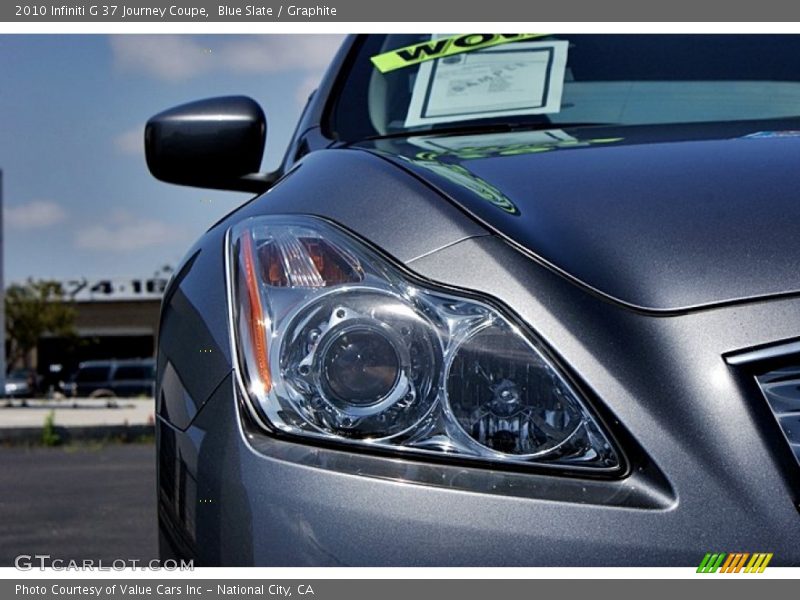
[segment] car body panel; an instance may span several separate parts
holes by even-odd
[[[282,168],[286,175],[272,188],[220,220],[193,246],[171,280],[163,302],[158,364],[157,423],[160,543],[162,557],[191,558],[198,566],[249,565],[332,566],[697,565],[707,551],[773,552],[773,565],[800,565],[800,469],[755,382],[751,366],[728,364],[729,355],[798,339],[800,328],[796,242],[788,234],[797,218],[795,158],[800,140],[743,137],[762,128],[757,124],[681,126],[556,132],[508,132],[500,143],[470,140],[471,151],[458,155],[437,153],[413,140],[384,140],[346,146],[326,133],[322,120],[355,39],[350,37],[303,114]],[[251,216],[307,213],[335,222],[422,281],[488,296],[540,339],[612,433],[626,459],[628,470],[615,478],[557,475],[550,471],[376,452],[282,436],[254,422],[232,358],[225,274],[225,236],[230,227]],[[552,141],[520,143],[519,133],[543,135]],[[772,123],[765,130],[787,130],[786,124]]]
[[[232,368],[231,360],[223,247],[227,228],[241,219],[261,214],[310,213],[347,224],[350,229],[376,244],[400,261],[409,261],[470,237],[488,235],[487,231],[410,174],[405,173],[379,158],[358,150],[311,152],[269,192],[237,209],[214,226],[186,255],[168,286],[163,304],[158,357],[158,380],[165,381],[157,397],[156,412],[180,429],[185,429],[210,395]],[[369,197],[369,208],[351,202],[354,195]],[[361,174],[354,180],[352,172]],[[193,340],[187,348],[186,339]]]
[[[11,398],[15,398],[19,397],[24,398],[32,396],[32,391],[27,381],[19,380],[7,380],[5,383],[5,396]]]
[[[616,301],[647,310],[674,311],[768,296],[800,293],[800,251],[793,235],[779,234],[785,222],[800,222],[796,191],[800,186],[800,135],[763,135],[764,129],[786,129],[792,125],[780,122],[742,123],[580,129],[386,140],[360,144],[431,181],[453,200],[490,227],[529,250],[536,258]]]
[[[774,564],[799,564],[798,468],[760,398],[749,393],[746,377],[725,363],[724,354],[757,343],[780,340],[788,327],[800,328],[800,302],[794,299],[748,304],[668,317],[641,314],[603,300],[579,288],[496,237],[472,238],[409,263],[420,276],[490,294],[516,309],[559,354],[560,360],[579,369],[583,390],[605,403],[610,428],[620,435],[634,472],[621,480],[601,481],[487,469],[462,464],[364,454],[339,447],[326,447],[270,436],[250,421],[235,379],[227,377],[184,434],[160,420],[160,467],[183,475],[167,478],[175,489],[162,511],[164,552],[192,556],[207,565],[691,565],[714,548],[744,548],[775,553]]]

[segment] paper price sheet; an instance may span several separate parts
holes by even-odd
[[[420,64],[413,90],[404,127],[414,127],[467,120],[511,116],[557,113],[560,109],[567,55],[568,41],[548,41],[544,42],[523,42],[454,55]]]

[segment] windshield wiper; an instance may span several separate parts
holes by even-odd
[[[423,137],[449,135],[466,135],[484,133],[501,133],[521,131],[543,131],[557,129],[568,129],[582,127],[614,126],[614,123],[572,122],[567,123],[500,123],[477,125],[463,125],[438,128],[429,130],[403,131],[375,135],[366,137],[361,140],[366,141],[412,137]]]

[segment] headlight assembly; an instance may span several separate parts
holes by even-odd
[[[571,385],[533,339],[487,301],[459,295],[418,282],[341,229],[319,219],[302,216],[271,216],[247,219],[230,230],[228,237],[228,270],[232,322],[239,373],[252,407],[271,429],[288,434],[374,448],[506,463],[521,463],[604,472],[620,469],[620,457],[596,418]]]

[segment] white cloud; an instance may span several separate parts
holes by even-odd
[[[143,156],[144,152],[144,126],[142,125],[123,132],[114,138],[114,144],[117,150],[123,154],[130,155]]]
[[[75,247],[82,249],[116,252],[122,253],[157,246],[162,246],[177,241],[183,241],[187,236],[187,231],[155,219],[137,217],[125,211],[118,211],[110,216],[104,223],[90,225],[77,231],[75,237]]]
[[[225,67],[236,71],[262,73],[285,71],[294,69],[320,72],[330,63],[342,41],[343,36],[335,35],[271,35],[269,36],[245,36],[233,39],[229,42],[221,44],[219,49],[212,49],[212,56],[216,56]]]
[[[179,81],[214,72],[232,72],[262,74],[296,70],[320,74],[330,62],[342,41],[343,35],[277,35],[211,36],[202,39],[185,35],[129,35],[111,36],[110,41],[116,65],[122,69],[140,72],[166,81]]]
[[[6,228],[27,230],[48,228],[65,220],[67,216],[66,211],[57,203],[46,200],[33,200],[24,204],[4,206],[4,218]]]
[[[188,79],[207,70],[210,56],[207,50],[190,37],[177,35],[122,35],[110,37],[115,63],[123,69],[144,72],[160,79],[173,81]]]

